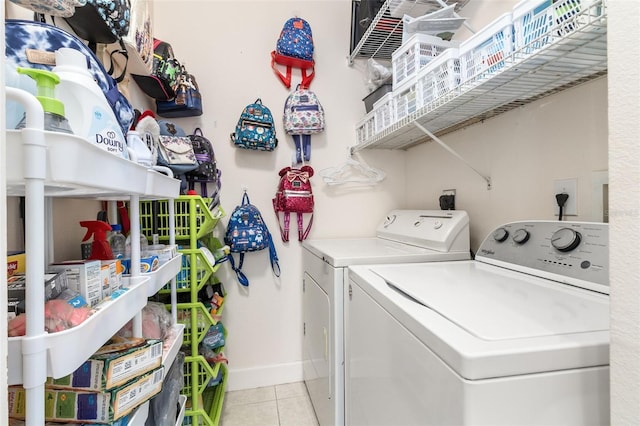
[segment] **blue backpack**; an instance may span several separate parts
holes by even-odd
[[[301,18],[289,18],[285,23],[276,44],[276,53],[282,55],[309,61],[313,60],[314,47],[311,27],[308,22]]]
[[[278,142],[273,117],[269,109],[263,105],[261,99],[258,98],[255,102],[246,106],[241,114],[236,126],[235,132],[231,134],[231,139],[237,147],[248,149],[268,151],[274,150]]]
[[[274,275],[280,277],[280,269],[276,250],[269,231],[258,208],[251,204],[247,193],[245,192],[243,196],[241,205],[236,206],[229,220],[225,237],[225,244],[229,246],[230,250],[229,261],[232,268],[236,273],[239,283],[244,286],[248,286],[249,282],[246,276],[241,270],[243,265],[245,252],[260,251],[268,247],[269,251],[271,267]],[[233,257],[233,253],[240,253],[238,268],[235,266],[235,262]]]

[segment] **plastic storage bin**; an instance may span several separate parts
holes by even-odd
[[[418,109],[453,91],[460,83],[460,62],[458,49],[454,48],[450,48],[441,54],[422,70],[418,76]]]
[[[514,41],[515,51],[520,55],[528,55],[544,47],[560,37],[574,31],[589,21],[589,18],[602,15],[602,8],[597,0],[522,0],[513,7],[512,15],[514,30]]]
[[[356,126],[356,138],[357,144],[362,144],[369,140],[375,133],[375,111],[372,111],[365,116]]]
[[[505,13],[486,26],[471,37],[460,44],[459,50],[461,73],[461,83],[476,80],[487,77],[497,72],[513,61],[513,26],[511,13]]]
[[[385,83],[376,89],[364,98],[363,97],[363,101],[365,105],[365,109],[367,113],[371,112],[376,101],[380,99],[386,94],[392,91],[392,83]]]
[[[393,90],[400,91],[412,84],[420,70],[424,67],[435,57],[450,47],[457,47],[457,43],[443,40],[438,37],[422,34],[415,34],[405,43],[392,54]]]
[[[413,113],[417,110],[417,93],[416,86],[414,85],[407,88],[401,92],[396,94],[393,99],[393,104],[395,112],[395,120],[396,122],[401,120]]]
[[[375,124],[375,135],[391,125],[396,122],[394,111],[394,101],[393,97],[394,93],[392,92],[386,94],[379,100],[374,104]]]

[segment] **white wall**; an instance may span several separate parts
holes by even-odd
[[[640,288],[638,284],[640,276],[640,249],[638,245],[640,234],[640,165],[640,146],[637,141],[640,129],[640,46],[637,42],[640,38],[640,3],[630,0],[610,0],[608,41],[609,63],[609,114],[610,132],[609,137],[611,200],[611,232],[610,236],[611,288],[611,418],[613,425],[640,424]]]
[[[226,354],[230,361],[229,390],[302,380],[301,246],[296,239],[286,244],[281,243],[271,203],[278,181],[278,170],[291,164],[292,140],[283,133],[280,121],[285,98],[289,92],[275,76],[270,66],[270,56],[285,20],[296,15],[307,19],[312,27],[315,44],[316,77],[310,87],[316,92],[326,111],[327,127],[325,133],[312,136],[311,166],[317,171],[340,164],[347,158],[348,147],[354,143],[354,125],[365,113],[361,99],[366,95],[362,60],[352,67],[348,66],[351,0],[329,1],[180,1],[155,1],[154,6],[156,37],[169,42],[177,56],[196,77],[204,98],[204,115],[200,118],[178,120],[187,131],[198,125],[213,142],[218,163],[222,170],[222,204],[228,215],[241,200],[243,186],[247,187],[252,202],[259,207],[275,238],[282,274],[278,281],[271,276],[267,251],[247,255],[245,271],[250,281],[250,288],[241,288],[226,266],[220,277],[226,286],[228,294],[223,321],[229,332]],[[370,152],[361,153],[369,165],[385,169],[389,177],[379,186],[347,190],[343,187],[327,187],[318,173],[313,179],[316,208],[310,238],[373,235],[379,219],[392,208],[401,207],[405,199],[404,152]],[[249,151],[233,147],[229,140],[242,109],[259,97],[272,110],[278,125],[279,147],[272,153]],[[299,71],[294,71],[294,81],[300,81]]]

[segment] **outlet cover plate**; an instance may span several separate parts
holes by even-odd
[[[564,179],[554,180],[554,191],[552,195],[552,200],[554,208],[555,216],[559,216],[559,208],[556,200],[555,195],[561,193],[567,193],[569,197],[564,207],[563,214],[565,216],[577,216],[577,178],[573,178],[569,179]]]

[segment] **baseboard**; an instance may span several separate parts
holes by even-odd
[[[227,391],[241,390],[290,383],[299,382],[303,380],[303,370],[302,361],[291,363],[265,366],[243,369],[237,369],[229,368],[228,374]]]

